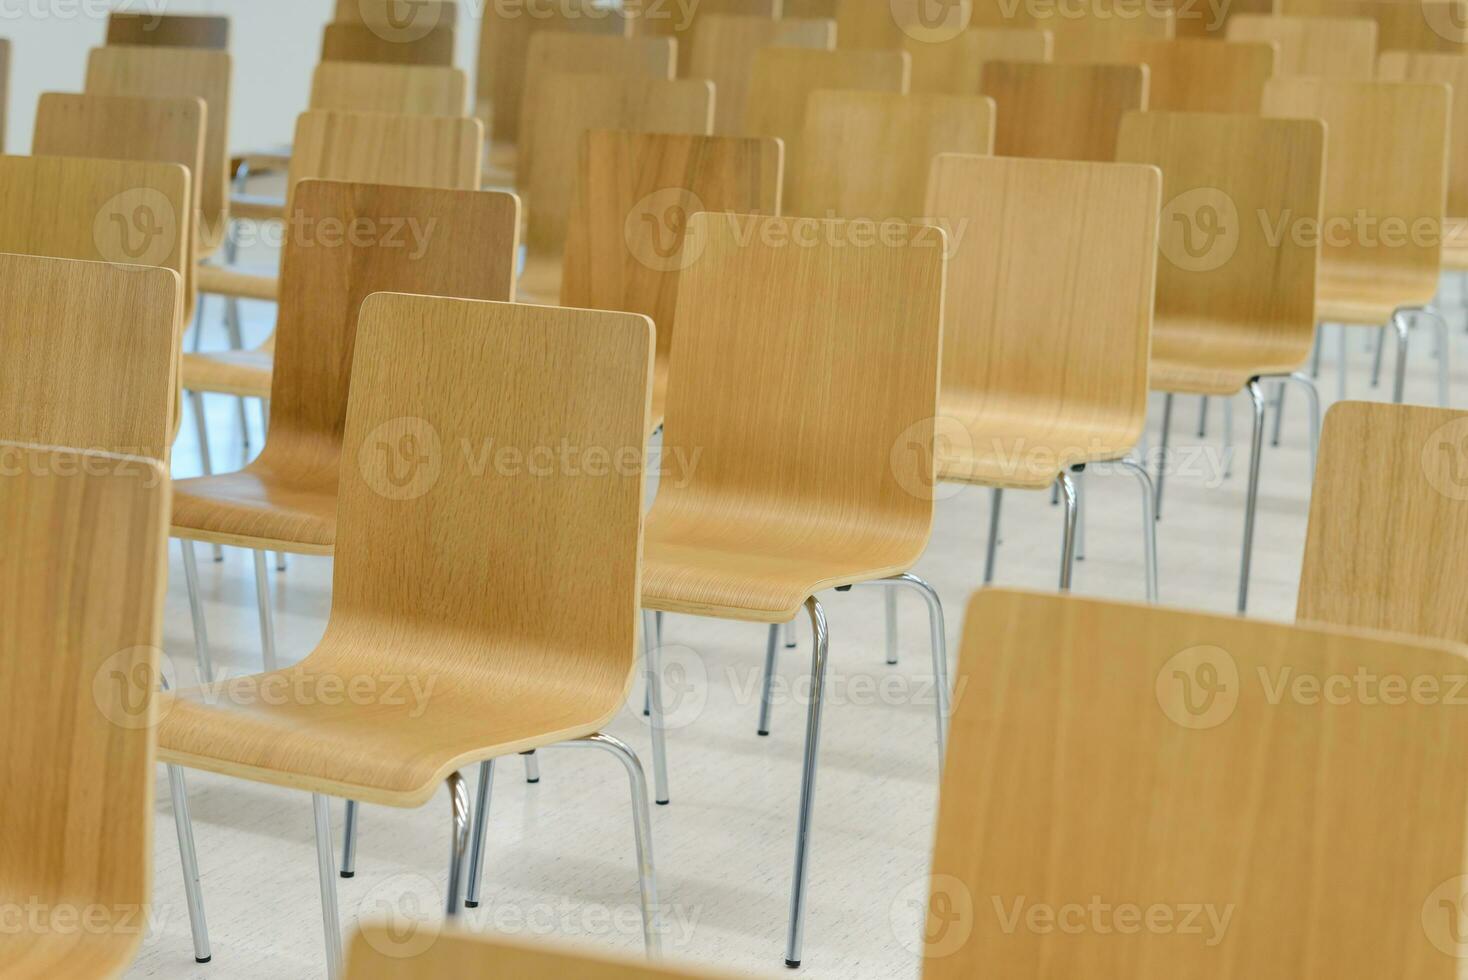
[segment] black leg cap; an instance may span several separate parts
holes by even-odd
[[[532,785],[537,784],[541,781],[538,777],[534,779],[526,779],[527,783]]]
[[[350,879],[354,877],[355,873],[354,871],[340,871],[340,877],[346,879]]]
[[[656,803],[660,806],[665,806],[669,805],[670,801],[668,800],[657,800]]]
[[[464,904],[466,908],[475,908],[479,907],[480,902],[474,901],[470,901],[466,900]]]
[[[797,960],[793,961],[788,959],[784,962],[786,966],[791,969],[798,969],[800,966],[800,961]]]
[[[196,957],[196,962],[201,964],[208,963],[212,960],[212,955],[202,958]]]
[[[763,737],[768,737],[770,733],[764,730],[757,731],[758,736]]]

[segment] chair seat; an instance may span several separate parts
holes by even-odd
[[[1403,307],[1424,306],[1432,301],[1436,283],[1422,296],[1421,292],[1383,278],[1371,278],[1371,270],[1363,270],[1359,275],[1328,274],[1322,271],[1317,282],[1316,315],[1317,322],[1351,325],[1384,326],[1389,324],[1396,310]]]
[[[1261,341],[1260,332],[1254,328],[1210,322],[1158,321],[1154,329],[1149,386],[1155,391],[1228,397],[1238,392],[1254,377],[1291,374],[1299,368],[1309,356],[1309,337],[1298,344],[1290,344],[1282,338]]]
[[[256,350],[197,353],[184,353],[182,357],[181,382],[183,390],[217,393],[264,399],[270,398],[273,369],[273,354],[269,350]]]
[[[1120,459],[1134,448],[1141,430],[1127,432],[1124,425],[1091,424],[1091,420],[1045,419],[1043,407],[1030,413],[1016,408],[1001,413],[990,411],[977,420],[970,413],[952,412],[945,406],[937,434],[937,463],[940,482],[953,482],[1008,489],[1043,490],[1053,485],[1061,473],[1076,465]]]
[[[174,482],[171,536],[240,547],[329,556],[334,550],[336,528],[337,484],[335,467],[325,467],[305,477],[270,469],[257,460],[250,468],[237,472]]]
[[[159,707],[158,756],[161,761],[297,789],[397,807],[416,807],[428,802],[449,774],[474,763],[586,736],[599,731],[623,705],[599,678],[577,682],[571,670],[554,670],[555,653],[537,652],[545,673],[470,670],[468,665],[514,662],[515,653],[472,640],[404,630],[399,637],[451,643],[466,669],[452,678],[424,668],[408,655],[386,656],[395,636],[391,623],[364,623],[327,636],[315,653],[294,667],[162,696]],[[425,662],[443,664],[442,649]]]
[[[278,301],[279,282],[277,277],[271,276],[253,275],[214,265],[199,265],[196,277],[198,291],[202,293],[271,302]]]
[[[119,921],[117,929],[111,930],[97,923],[81,929],[79,920],[59,924],[56,930],[17,929],[0,931],[0,978],[7,980],[53,980],[59,978],[106,977],[119,976],[131,964],[146,931],[147,923],[142,909],[137,909],[132,921]],[[69,905],[78,911],[98,904],[95,898],[78,896],[70,900],[56,899],[54,907]],[[1,898],[7,906],[13,901],[16,908],[40,898],[32,893]]]

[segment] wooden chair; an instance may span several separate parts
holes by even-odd
[[[571,208],[576,185],[582,136],[592,128],[611,128],[649,132],[709,135],[712,129],[714,95],[712,83],[702,80],[667,81],[623,76],[556,73],[542,78],[536,85],[554,111],[528,115],[522,160],[535,160],[532,167],[521,172],[528,213],[526,225],[527,265],[524,288],[538,298],[557,295],[556,275],[565,246]]]
[[[1111,464],[1134,475],[1142,486],[1147,599],[1157,600],[1157,569],[1150,480],[1144,468],[1128,458],[1145,429],[1157,231],[1161,179],[1154,167],[942,154],[933,164],[926,213],[954,232],[950,252],[941,407],[935,451],[938,480],[992,488],[990,534],[983,581],[993,582],[1003,490],[1060,490],[1066,504],[1059,588],[1070,589],[1075,555],[1080,476],[1090,465],[1109,473]]]
[[[153,46],[194,48],[224,51],[229,49],[230,19],[224,16],[176,15],[115,11],[109,14],[105,44],[109,46]]]
[[[1359,698],[1354,677],[1419,679],[1446,694],[1467,667],[1462,648],[1397,637],[986,589],[971,599],[966,618],[959,681],[985,696],[965,698],[953,711],[952,756],[941,790],[925,938],[925,978],[1095,976],[1109,968],[1139,979],[1262,977],[1282,968],[1316,976],[1455,978],[1457,892],[1463,872],[1468,716],[1444,695],[1384,707],[1374,684]],[[1135,929],[1113,903],[1137,903]],[[1404,807],[1424,819],[1401,821]],[[1323,696],[1307,680],[1329,685]]]
[[[1117,129],[1124,113],[1147,108],[1149,71],[1144,64],[1063,65],[1010,62],[990,62],[984,65],[981,93],[994,99],[998,112],[994,152],[1002,156],[1105,162],[1115,158]]]
[[[1297,78],[1272,80],[1266,88],[1264,112],[1268,116],[1322,119],[1328,127],[1322,224],[1335,232],[1322,236],[1316,317],[1319,323],[1381,327],[1390,325],[1397,334],[1397,359],[1393,401],[1403,401],[1409,328],[1418,315],[1434,321],[1439,337],[1439,399],[1447,405],[1447,324],[1430,305],[1437,291],[1448,166],[1449,88],[1441,84],[1366,82]],[[1342,362],[1339,397],[1345,398],[1345,374]],[[1346,330],[1340,331],[1344,355]]]
[[[458,25],[458,6],[455,0],[336,0],[333,22],[354,23],[384,26],[409,33],[426,30],[439,23]]]
[[[1045,19],[1041,25],[1053,33],[1053,61],[1063,64],[1093,64],[1122,61],[1130,44],[1139,40],[1172,40],[1176,35],[1176,16],[1173,10],[1144,2],[1135,16],[1108,16],[1097,14],[1079,17],[1056,17]]]
[[[1262,103],[1264,86],[1275,73],[1276,50],[1274,44],[1219,41],[1201,37],[1167,41],[1134,41],[1124,46],[1127,58],[1147,65],[1149,72],[1148,109],[1156,111],[1258,114]]]
[[[1375,20],[1363,17],[1313,17],[1260,14],[1242,14],[1229,18],[1226,39],[1236,42],[1273,42],[1279,49],[1274,73],[1279,77],[1313,76],[1368,81],[1372,79],[1376,57],[1377,29]]]
[[[916,589],[927,601],[932,627],[940,761],[947,690],[941,604],[934,590],[908,572],[927,544],[933,513],[931,442],[936,411],[945,262],[943,234],[917,225],[865,247],[849,247],[850,222],[700,213],[691,219],[688,234],[702,245],[702,255],[680,273],[662,451],[671,457],[698,449],[700,463],[681,482],[663,482],[646,522],[642,597],[645,639],[655,636],[653,610],[769,624],[760,732],[767,732],[780,628],[806,609],[814,628],[812,679],[786,962],[793,967],[801,960],[810,832],[828,642],[826,619],[818,592],[857,585]],[[646,647],[658,802],[669,800],[657,647],[650,639]]]
[[[1458,271],[1468,271],[1468,58],[1455,54],[1406,51],[1387,51],[1379,56],[1376,77],[1381,81],[1438,83],[1449,85],[1453,92],[1449,141],[1449,170],[1443,234],[1442,267]]]
[[[763,17],[710,14],[701,20],[699,30],[692,39],[690,62],[686,75],[709,80],[715,83],[715,135],[742,136],[756,52],[765,47],[802,48],[830,51],[835,49],[835,21],[828,19],[772,19]]]
[[[6,541],[0,574],[6,609],[0,662],[7,705],[2,733],[11,750],[0,765],[0,787],[11,800],[25,800],[6,817],[6,846],[0,854],[0,901],[12,910],[13,921],[0,936],[0,952],[6,976],[109,977],[123,975],[144,939],[150,890],[154,767],[153,701],[159,670],[166,560],[164,522],[168,492],[166,468],[156,460],[0,442],[8,473],[0,485],[0,539]]]
[[[1166,393],[1157,486],[1160,513],[1174,393],[1229,398],[1247,391],[1254,411],[1238,602],[1241,614],[1247,607],[1261,460],[1265,404],[1260,379],[1271,378],[1300,385],[1311,402],[1311,453],[1319,426],[1319,397],[1308,375],[1297,371],[1309,356],[1315,325],[1318,241],[1276,230],[1282,220],[1307,228],[1320,220],[1326,133],[1318,119],[1266,119],[1241,115],[1148,112],[1127,114],[1122,123],[1117,159],[1162,168],[1164,201],[1151,356],[1151,389]]]
[[[515,144],[519,139],[522,103],[525,98],[529,48],[533,35],[542,32],[563,32],[630,37],[631,23],[622,12],[597,4],[592,0],[566,0],[537,11],[545,16],[526,16],[524,10],[492,4],[483,10],[476,78],[476,114],[485,121],[492,141],[497,144]]]
[[[787,18],[809,18],[832,19],[837,17],[840,0],[783,0],[783,16]]]
[[[466,113],[467,74],[455,68],[375,64],[355,62],[329,62],[318,65],[313,74],[310,108],[354,112],[375,112],[404,115],[461,116]]]
[[[653,338],[647,318],[626,314],[399,295],[376,295],[363,302],[341,469],[339,536],[327,633],[313,652],[291,671],[233,679],[231,687],[331,683],[354,677],[439,677],[447,691],[425,699],[299,698],[268,711],[199,689],[164,698],[157,740],[163,761],[313,793],[329,978],[341,976],[341,942],[328,805],[329,795],[399,807],[421,807],[447,782],[453,811],[453,850],[446,907],[450,919],[459,913],[470,838],[469,801],[460,769],[480,762],[480,780],[490,780],[497,757],[555,745],[601,748],[617,756],[630,776],[645,938],[650,956],[658,953],[658,911],[646,786],[640,761],[624,743],[598,732],[622,709],[635,664],[643,483],[641,454],[647,430]],[[593,479],[564,469],[546,476],[537,465],[498,468],[490,480],[461,445],[519,447],[529,458],[545,446],[573,445],[621,460],[630,448],[638,462]],[[460,243],[422,265],[483,266],[484,254]],[[478,878],[488,811],[482,803],[475,817],[469,876]],[[509,204],[509,195],[411,191],[472,209],[471,199]],[[353,193],[404,198],[393,188],[353,188]],[[193,906],[203,910],[197,878],[185,879]],[[307,184],[299,192],[304,201],[325,184]],[[454,215],[437,207],[406,213]],[[500,286],[510,287],[506,255]]]
[[[651,419],[653,429],[662,426],[680,274],[686,263],[699,260],[697,253],[684,253],[689,216],[702,211],[780,214],[782,150],[777,140],[599,130],[583,134],[566,243],[560,302],[565,307],[627,311],[649,316],[657,327]]]
[[[575,977],[579,980],[714,980],[713,974],[626,960],[605,959],[588,953],[556,949],[545,944],[531,945],[477,935],[457,930],[445,930],[424,953],[407,956],[394,954],[408,947],[401,935],[382,925],[367,925],[354,937],[348,957],[347,980],[412,980],[448,976],[511,976],[527,978]]]
[[[353,23],[330,23],[324,28],[321,55],[321,62],[343,61],[428,66],[452,66],[454,62],[455,28],[450,22],[439,22],[421,34],[416,28],[400,35],[396,28],[388,29],[379,24]]]
[[[840,89],[900,93],[908,92],[910,73],[910,57],[902,51],[852,50],[826,51],[771,47],[762,49],[756,54],[749,88],[743,131],[746,136],[779,138],[784,141],[787,181],[792,170],[803,166],[801,141],[805,130],[805,118],[809,94],[819,89]]]
[[[1468,0],[1351,0],[1279,0],[1281,14],[1341,18],[1371,18],[1378,26],[1377,45],[1378,51],[1397,50],[1432,51],[1463,54],[1468,50],[1468,39],[1463,26],[1468,20]]]
[[[993,152],[995,110],[993,100],[982,96],[910,95],[851,91],[816,91],[808,99],[803,145],[811,149],[804,157],[799,180],[793,183],[790,213],[816,217],[863,218],[878,222],[915,220],[924,213],[927,183],[934,159],[941,153],[988,154]]]
[[[677,42],[677,77],[698,77],[691,75],[692,60],[698,34],[709,17],[738,16],[775,21],[782,19],[782,0],[701,0],[681,10],[674,5],[660,6],[655,4],[629,5],[627,9],[633,36],[672,38]]]
[[[11,45],[8,39],[0,38],[0,153],[5,153],[6,129],[6,118],[7,112],[10,69]]]
[[[904,46],[911,58],[911,90],[913,94],[973,95],[980,90],[983,63],[991,60],[1047,62],[1051,60],[1053,35],[1045,29],[996,27],[968,29],[951,38],[944,31],[931,39],[914,28]]]

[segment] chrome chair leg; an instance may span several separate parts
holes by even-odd
[[[1156,522],[1152,511],[1154,498],[1151,477],[1145,466],[1129,457],[1115,460],[1114,464],[1132,473],[1139,483],[1142,497],[1142,510],[1147,602],[1154,604],[1159,601],[1159,571]],[[1229,414],[1226,403],[1225,418]]]
[[[1200,397],[1199,412],[1199,419],[1197,433],[1198,439],[1205,439],[1207,435],[1210,401],[1209,396],[1205,395]]]
[[[353,800],[347,800],[345,808],[342,852],[340,870],[340,878],[349,879],[354,878],[358,818],[359,814],[359,804]]]
[[[793,620],[784,626],[783,630],[784,638],[784,647],[787,649],[794,649],[798,646],[795,621]]]
[[[318,862],[318,874],[321,894],[328,980],[339,980],[343,972],[342,938],[339,915],[330,821],[329,798],[319,794],[312,794]]]
[[[1446,318],[1435,309],[1425,308],[1421,312],[1434,322],[1436,339],[1439,400],[1440,407],[1450,407],[1450,364],[1451,334]]]
[[[1076,541],[1075,548],[1075,558],[1077,562],[1084,561],[1086,556],[1087,496],[1085,485],[1085,471],[1076,471],[1074,479],[1077,497]]]
[[[287,553],[283,552],[277,552],[275,564],[276,571],[282,573],[286,572],[288,568],[287,557]]]
[[[1310,376],[1314,379],[1318,379],[1321,372],[1322,351],[1323,343],[1323,332],[1322,325],[1317,324],[1313,341],[1310,359]]]
[[[198,293],[195,305],[195,315],[193,327],[192,350],[195,354],[202,350],[202,331],[205,320],[204,313],[206,294]]]
[[[935,681],[938,735],[939,765],[941,771],[945,753],[950,692],[947,665],[946,625],[941,601],[935,589],[926,581],[910,572],[893,577],[854,583],[854,586],[883,587],[888,595],[895,595],[899,589],[906,588],[916,592],[923,598],[928,608],[930,629],[930,648]]]
[[[763,678],[759,719],[757,734],[762,737],[767,737],[770,732],[770,720],[772,709],[773,685],[776,668],[781,629],[780,625],[770,625],[768,632],[767,647]]]
[[[452,822],[450,863],[446,895],[446,918],[451,921],[459,916],[463,907],[464,873],[466,858],[468,854],[471,816],[467,787],[461,774],[456,771],[449,774],[446,782],[449,790]]]
[[[1404,401],[1407,359],[1410,328],[1410,322],[1401,310],[1393,315],[1392,325],[1396,332],[1397,342],[1393,395],[1393,402],[1401,405]]]
[[[888,666],[894,666],[898,664],[897,599],[895,591],[888,590],[884,597],[885,622],[886,630],[886,662]]]
[[[204,404],[203,391],[190,391],[188,393],[195,422],[198,447],[200,455],[202,473],[205,477],[213,475],[212,462]],[[212,546],[214,561],[220,562],[224,559],[221,545],[216,544]]]
[[[1387,327],[1383,326],[1376,333],[1373,355],[1373,365],[1371,374],[1370,385],[1373,389],[1378,388],[1383,364],[1386,341]]]
[[[1350,328],[1344,324],[1338,324],[1336,329],[1338,334],[1338,400],[1345,400],[1348,396],[1348,382],[1347,375],[1349,362],[1348,341],[1348,332]]]
[[[266,552],[257,550],[253,552],[254,557],[257,597],[264,667],[267,672],[277,670],[277,664],[273,626],[272,603],[268,579]]]
[[[1063,538],[1059,590],[1067,593],[1071,588],[1075,558],[1077,525],[1079,506],[1079,498],[1075,484],[1068,473],[1063,473],[1057,478],[1065,504]]]
[[[811,683],[796,841],[796,850],[792,884],[786,954],[786,965],[794,969],[800,965],[802,953],[810,851],[810,834],[812,829],[815,785],[829,647],[829,632],[825,613],[817,598],[811,597],[806,604],[814,631]]]
[[[181,767],[168,764],[167,771],[185,888],[187,909],[192,933],[196,963],[207,963],[212,959],[193,832],[188,806],[184,773]]]
[[[1320,395],[1314,382],[1303,372],[1296,372],[1283,378],[1282,384],[1295,384],[1305,392],[1309,406],[1309,442],[1312,482],[1317,461],[1322,415]]]
[[[1157,467],[1157,476],[1155,482],[1155,496],[1154,515],[1157,521],[1161,520],[1163,495],[1165,483],[1174,397],[1172,392],[1165,393],[1160,446]]]
[[[670,801],[668,785],[667,765],[659,650],[657,640],[654,614],[650,611],[643,611],[643,620],[646,680],[650,707],[650,724],[653,753],[657,805],[667,805]]]
[[[494,760],[485,760],[480,765],[471,838],[467,892],[464,903],[466,908],[477,908],[480,903],[487,821],[491,798],[494,773]]]
[[[1281,442],[1285,403],[1287,391],[1285,386],[1282,382],[1276,386],[1276,392],[1274,402],[1274,422],[1270,442],[1272,446],[1279,447]]]
[[[656,881],[650,813],[645,773],[637,756],[624,742],[605,734],[596,734],[581,739],[557,744],[556,748],[584,747],[597,748],[609,752],[621,761],[628,774],[630,784],[639,876],[639,882],[646,953],[649,959],[660,959],[662,928]]]
[[[188,539],[179,539],[195,640],[197,665],[202,683],[213,683],[214,676],[207,634],[206,622],[200,592],[194,542]]]
[[[1248,483],[1246,495],[1244,532],[1238,600],[1238,611],[1241,615],[1246,611],[1250,578],[1261,461],[1263,446],[1265,401],[1258,379],[1252,379],[1246,387],[1254,410]]]
[[[983,581],[985,585],[991,584],[994,579],[999,541],[1002,501],[1004,492],[1002,488],[993,488],[991,492],[991,508],[990,521]]]
[[[521,753],[524,761],[526,780],[528,784],[538,784],[540,781],[540,776],[539,761],[537,752],[533,750],[532,751]]]

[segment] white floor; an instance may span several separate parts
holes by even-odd
[[[808,629],[801,624],[802,649],[783,653],[774,734],[755,735],[763,629],[752,625],[669,617],[665,639],[684,672],[669,746],[673,803],[653,810],[655,853],[667,924],[666,954],[743,975],[781,975],[804,721],[799,680],[809,668]],[[918,977],[918,934],[936,802],[936,768],[925,611],[916,599],[901,600],[901,665],[885,667],[880,597],[861,592],[824,596],[833,631],[830,693],[822,744],[803,974],[824,979]],[[156,806],[155,927],[129,977],[304,977],[325,975],[310,800],[302,794],[191,772],[190,795],[213,948],[213,963],[194,964],[166,782],[160,766]],[[542,782],[528,786],[518,757],[501,762],[494,789],[483,903],[463,920],[474,930],[636,954],[642,944],[626,777],[608,755],[542,752]],[[1163,602],[1228,613],[1235,598],[1246,463],[1242,450],[1228,479],[1222,478],[1221,409],[1215,400],[1208,440],[1197,439],[1198,401],[1179,397],[1173,432],[1177,449],[1160,526]],[[449,807],[443,793],[422,811],[364,809],[355,879],[338,881],[344,931],[367,919],[435,920],[448,864]],[[1281,448],[1265,450],[1251,614],[1285,620],[1292,614],[1309,497],[1305,402],[1292,392]],[[1138,492],[1131,477],[1097,475],[1088,480],[1088,551],[1075,576],[1077,593],[1133,600],[1143,596]],[[942,593],[955,661],[966,599],[981,578],[989,493],[966,489],[939,503],[931,548],[916,570]],[[261,667],[250,554],[230,549],[218,565],[200,548],[200,567],[215,664],[237,674]],[[1053,589],[1060,547],[1060,512],[1044,493],[1008,495],[997,579],[1004,584]],[[279,651],[286,662],[305,656],[322,633],[330,595],[330,560],[294,557],[286,574],[272,574]],[[182,681],[193,677],[193,644],[178,545],[173,546],[164,640]],[[233,399],[210,398],[208,412],[216,469],[237,466],[244,458]],[[1415,335],[1409,400],[1435,401],[1430,334]],[[1358,397],[1385,398],[1367,385],[1369,330],[1350,335],[1350,392]],[[650,761],[649,738],[639,712],[629,709],[609,728]],[[174,459],[176,476],[200,472],[192,426],[187,419]],[[249,342],[268,330],[272,307],[247,304]],[[1332,339],[1320,385],[1329,400],[1337,391]],[[1237,447],[1247,446],[1248,408],[1242,397],[1235,403]],[[210,306],[205,345],[222,346],[218,301]],[[251,405],[252,448],[259,450],[259,415]],[[1465,353],[1460,318],[1452,331],[1460,362]],[[1152,442],[1155,447],[1160,405],[1154,401]]]

